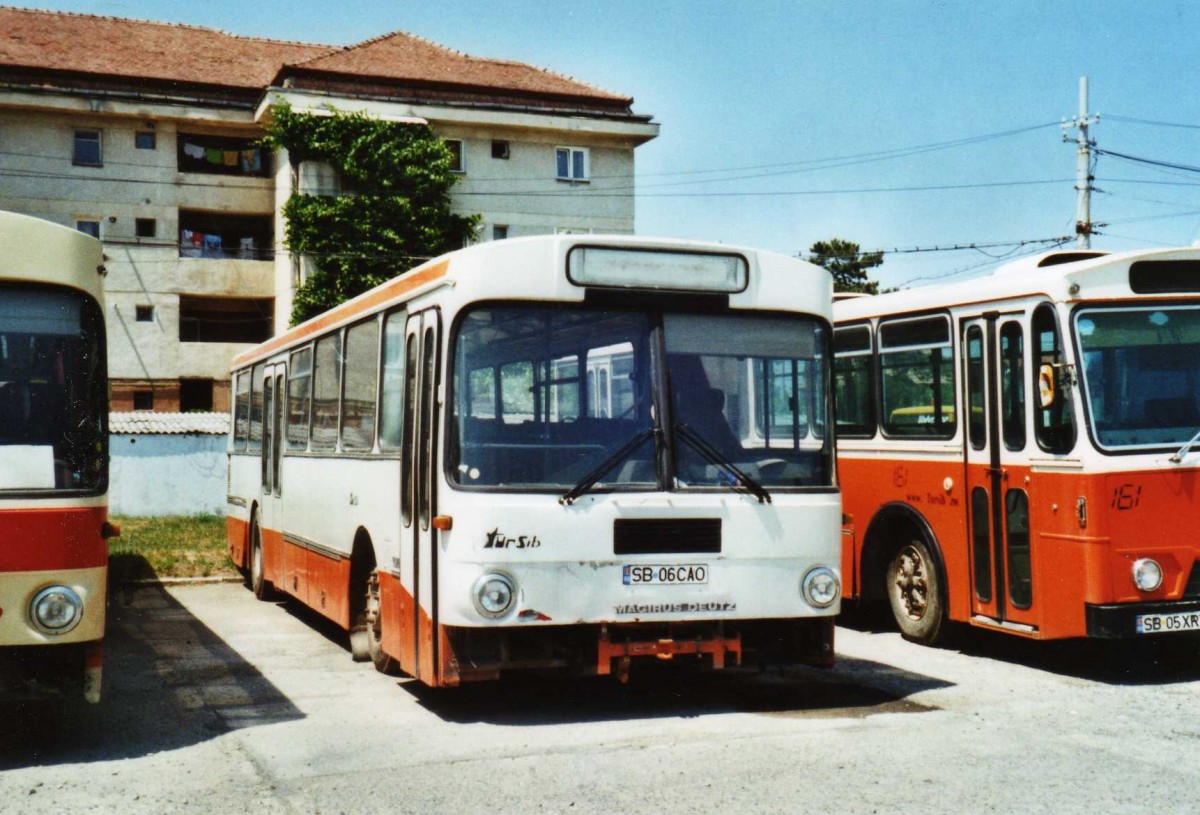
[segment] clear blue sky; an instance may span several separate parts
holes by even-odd
[[[1091,78],[1091,111],[1103,116],[1091,132],[1101,148],[1176,164],[1200,165],[1200,97],[1196,82],[1200,3],[1018,0],[999,3],[873,0],[620,0],[553,4],[534,0],[440,0],[436,2],[204,0],[46,0],[15,5],[212,26],[238,34],[344,45],[399,29],[475,55],[530,62],[635,98],[635,109],[661,123],[661,136],[637,150],[637,229],[640,234],[709,239],[799,254],[816,240],[837,236],[877,249],[1040,239],[1073,233],[1075,146],[1062,143],[1061,119],[1077,113],[1078,77]],[[1108,225],[1092,245],[1111,250],[1189,244],[1200,235],[1200,172],[1148,166],[1105,155],[1099,159],[1092,218]],[[963,279],[994,269],[993,259],[975,251],[888,255],[875,275],[887,285],[906,285],[918,278]],[[1031,128],[1027,132],[863,162],[862,156]],[[969,184],[1007,185],[965,189],[868,191]]]

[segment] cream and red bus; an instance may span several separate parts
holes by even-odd
[[[69,228],[26,216],[0,212],[0,699],[66,699],[82,697],[91,702],[100,701],[107,576],[107,539],[113,530],[107,523],[107,386],[102,282],[103,256],[100,241]]]
[[[904,637],[928,644],[939,640],[954,621],[1031,638],[1131,638],[1200,630],[1200,291],[1200,249],[1121,253],[1059,252],[1010,263],[984,279],[840,301],[834,305],[838,456],[847,515],[842,566],[846,597],[887,601]]]
[[[706,244],[607,236],[552,236],[491,242],[436,258],[239,356],[234,362],[227,529],[230,554],[260,599],[277,590],[305,604],[349,631],[351,654],[385,671],[400,670],[431,686],[451,686],[525,668],[626,677],[633,661],[684,660],[715,669],[762,662],[830,664],[834,617],[839,609],[840,501],[835,476],[829,388],[830,284],[824,270],[782,255]]]

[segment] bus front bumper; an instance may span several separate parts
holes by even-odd
[[[1128,639],[1161,634],[1184,633],[1200,633],[1200,599],[1100,605],[1085,604],[1087,637],[1100,639]]]

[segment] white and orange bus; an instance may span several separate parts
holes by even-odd
[[[103,656],[107,569],[107,539],[113,531],[107,520],[107,388],[102,280],[103,256],[100,241],[74,230],[20,214],[0,213],[0,699],[82,698],[99,702]]]
[[[632,660],[687,659],[714,669],[763,662],[828,664],[832,659],[833,617],[839,608],[840,511],[829,409],[830,278],[820,268],[780,255],[713,245],[605,236],[557,236],[492,242],[437,258],[238,357],[233,370],[234,415],[229,462],[228,549],[259,598],[278,589],[348,629],[353,655],[386,671],[396,668],[432,686],[450,686],[522,668],[627,676]]]
[[[903,636],[926,644],[940,640],[951,620],[1037,639],[1078,637],[1126,638],[1200,630],[1200,276],[1200,249],[1122,253],[1057,252],[1008,264],[987,278],[835,303],[835,385],[839,467],[848,517],[842,565],[846,597],[888,601]]]

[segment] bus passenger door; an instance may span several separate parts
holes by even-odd
[[[283,428],[285,400],[284,365],[267,366],[264,381],[264,422],[261,467],[261,505],[260,509],[263,537],[265,571],[271,580],[277,583],[278,587],[290,593],[296,593],[293,584],[292,555],[283,541],[283,529],[280,470],[283,441]]]
[[[969,547],[973,614],[1032,632],[1036,619],[1033,606],[1029,495],[1030,472],[1027,459],[1027,374],[1024,313],[986,313],[980,318],[961,322],[968,420],[966,445]]]
[[[993,497],[1002,487],[995,414],[993,378],[989,374],[988,338],[995,327],[994,318],[962,320],[962,357],[964,368],[966,422],[966,464],[968,552],[970,571],[972,616],[979,615],[998,620],[1002,618],[1002,603],[998,598],[994,578],[996,572],[993,542],[1000,534],[999,519],[993,514]]]
[[[405,631],[400,658],[402,670],[429,684],[436,684],[440,653],[437,632],[438,616],[436,535],[431,523],[436,510],[438,412],[438,387],[440,383],[440,319],[436,308],[409,316],[405,339],[405,395],[401,490],[402,521],[404,526],[401,557],[412,564],[411,603],[411,630]]]

